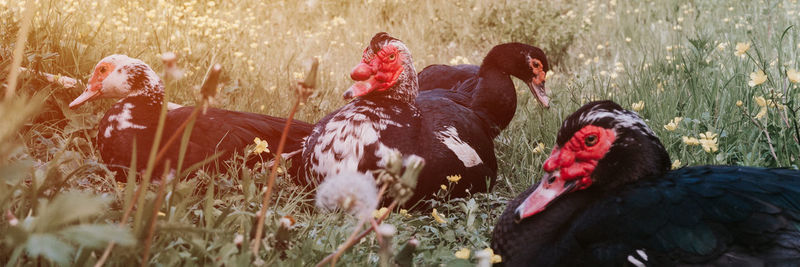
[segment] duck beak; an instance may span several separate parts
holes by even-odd
[[[80,95],[72,101],[69,105],[69,109],[74,109],[91,100],[96,98],[102,94],[101,90],[96,85],[92,84]]]
[[[358,81],[349,88],[343,95],[344,100],[349,101],[355,98],[360,96],[365,95],[372,91],[376,88],[378,83],[375,79],[375,77],[370,77],[370,79],[363,81]]]
[[[376,79],[375,72],[371,66],[367,64],[362,62],[355,67],[351,72],[351,78],[356,82],[343,94],[343,98],[347,101],[351,100],[355,98],[366,94],[372,91],[377,87],[379,83]]]
[[[530,90],[535,96],[539,103],[543,105],[545,108],[549,108],[549,99],[547,95],[548,90],[545,85],[544,82],[538,83],[537,82],[532,80],[533,81],[526,82]]]
[[[516,221],[519,222],[526,218],[543,211],[554,201],[563,194],[571,192],[576,188],[577,180],[566,181],[561,178],[558,171],[545,173],[534,192],[527,197],[516,209],[515,212]]]

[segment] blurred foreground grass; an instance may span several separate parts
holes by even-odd
[[[514,121],[496,141],[500,183],[491,194],[476,194],[472,198],[448,200],[446,196],[436,201],[438,221],[432,214],[413,212],[391,214],[387,222],[398,227],[395,248],[414,237],[421,242],[413,261],[420,265],[469,264],[475,251],[488,247],[493,224],[508,199],[535,182],[562,120],[585,101],[609,98],[640,113],[660,137],[678,166],[706,164],[733,164],[798,168],[800,157],[798,115],[800,93],[796,71],[800,66],[799,1],[588,1],[504,1],[473,0],[456,3],[369,0],[340,3],[336,1],[40,1],[35,2],[36,13],[22,66],[86,80],[94,64],[108,54],[121,53],[142,59],[161,72],[159,54],[172,51],[180,55],[179,65],[188,71],[185,78],[169,85],[167,94],[172,102],[192,105],[197,94],[194,90],[212,59],[224,65],[224,87],[219,100],[222,108],[286,116],[291,98],[290,84],[302,76],[306,58],[320,57],[319,88],[299,113],[299,119],[313,122],[344,103],[339,96],[350,84],[348,72],[360,60],[361,52],[372,35],[383,30],[405,41],[413,52],[417,70],[434,63],[479,64],[488,49],[501,42],[518,41],[542,47],[555,66],[546,83],[552,91],[552,109],[543,110],[523,87],[519,87],[519,104]],[[81,91],[53,85],[34,75],[24,75],[16,97],[0,105],[0,119],[4,124],[0,137],[0,232],[0,259],[10,265],[93,265],[109,240],[119,243],[107,263],[124,266],[140,262],[150,211],[133,217],[127,229],[113,226],[122,218],[123,206],[132,197],[134,186],[118,185],[102,164],[94,147],[95,126],[112,101],[101,101],[71,112],[65,105]],[[154,208],[155,187],[146,189],[144,211],[160,210],[149,262],[167,265],[189,264],[242,265],[254,262],[248,248],[262,192],[257,190],[267,176],[266,168],[247,169],[232,161],[235,167],[224,173],[201,173],[191,180],[168,184],[166,201]],[[319,214],[304,194],[282,179],[268,211],[261,257],[267,265],[307,265],[316,263],[342,243],[358,220],[346,214]],[[24,2],[0,0],[0,82],[5,86]],[[374,266],[378,261],[377,243],[372,235],[343,256],[342,263]],[[279,219],[289,215],[297,221],[289,235],[278,233]],[[466,259],[457,258],[455,252],[463,248],[471,250]],[[197,187],[209,187],[215,189],[198,192]]]

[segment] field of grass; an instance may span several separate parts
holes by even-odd
[[[296,117],[313,122],[345,103],[340,94],[352,84],[348,75],[372,35],[382,30],[403,40],[413,52],[416,70],[435,63],[479,63],[492,46],[513,40],[542,47],[554,67],[546,82],[551,91],[551,109],[543,109],[518,80],[518,109],[512,124],[495,140],[499,169],[499,184],[490,194],[475,194],[469,199],[450,199],[445,195],[434,202],[440,221],[428,212],[393,212],[385,222],[398,228],[392,240],[396,252],[413,237],[420,243],[411,261],[418,265],[469,265],[476,262],[474,253],[489,246],[493,224],[509,200],[537,180],[562,120],[588,100],[610,99],[639,112],[663,142],[677,166],[724,164],[795,168],[800,166],[799,120],[800,81],[800,4],[797,0],[721,1],[638,0],[580,1],[509,1],[469,0],[458,3],[388,0],[337,1],[325,0],[289,1],[123,1],[113,0],[17,1],[0,0],[0,83],[5,99],[0,105],[0,237],[0,260],[8,266],[89,265],[96,263],[110,240],[117,243],[106,263],[110,265],[142,264],[144,249],[151,251],[146,263],[166,265],[236,265],[255,264],[301,266],[314,264],[336,249],[352,231],[358,220],[345,213],[324,214],[315,210],[313,200],[280,177],[266,220],[262,249],[254,258],[249,249],[255,230],[266,170],[235,168],[223,173],[201,173],[193,179],[168,184],[164,201],[156,205],[157,186],[148,187],[130,219],[121,228],[117,226],[137,186],[116,183],[101,161],[94,144],[97,123],[113,100],[97,101],[73,111],[66,106],[83,88],[66,89],[35,75],[22,75],[14,96],[6,91],[14,46],[24,20],[24,7],[34,8],[22,67],[86,80],[98,60],[110,54],[126,54],[146,61],[158,72],[162,71],[159,54],[172,51],[181,56],[178,63],[188,75],[168,85],[168,100],[192,106],[206,68],[213,62],[222,64],[224,85],[217,102],[218,107],[284,117],[288,113],[293,96],[289,86],[302,76],[312,56],[320,60],[318,88]],[[343,266],[377,265],[380,259],[377,239],[370,234],[339,259]],[[292,216],[297,222],[289,231],[279,231],[281,217]],[[156,226],[152,244],[146,244],[150,222],[155,215]],[[456,252],[465,248],[471,250],[466,259],[456,258]]]

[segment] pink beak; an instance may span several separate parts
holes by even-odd
[[[102,95],[102,93],[99,87],[94,84],[90,84],[90,87],[89,87],[80,95],[72,101],[69,105],[69,109],[74,109],[87,102],[101,95]]]
[[[517,208],[515,212],[517,221],[521,221],[521,220],[546,210],[547,206],[563,194],[571,192],[576,188],[577,180],[574,180],[567,182],[560,178],[558,173],[547,172],[542,178],[539,184],[532,194],[527,197]]]

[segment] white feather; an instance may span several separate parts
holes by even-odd
[[[447,126],[444,131],[437,132],[436,135],[439,140],[452,151],[455,153],[455,154],[464,165],[466,167],[471,167],[476,166],[483,163],[482,160],[475,150],[470,145],[466,143],[461,140],[455,127]]]

